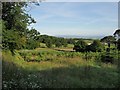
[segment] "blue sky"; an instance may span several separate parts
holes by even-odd
[[[32,24],[31,27],[33,27],[38,30],[41,34],[56,35],[80,35],[84,36],[89,35],[87,36],[104,35],[111,35],[117,29],[118,25],[118,9],[117,2],[79,2],[42,2],[40,6],[31,5],[32,7],[32,8],[29,12],[34,19],[35,19],[37,23],[36,24]]]

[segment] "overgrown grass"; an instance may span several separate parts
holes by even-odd
[[[52,49],[48,49],[44,48],[45,49],[39,48],[41,49],[31,50],[24,50],[16,51],[15,55],[13,57],[12,54],[8,51],[3,51],[2,56],[3,54],[3,88],[113,88],[118,86],[118,70],[116,65],[114,64],[106,64],[98,61],[96,57],[93,58],[92,56],[94,55],[98,56],[100,54],[98,53],[89,53],[88,57],[90,58],[86,59],[85,53],[73,52],[69,52],[57,51]],[[33,57],[36,59],[40,60],[40,62],[27,62],[24,57],[25,55],[29,60]]]

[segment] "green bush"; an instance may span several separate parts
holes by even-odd
[[[88,46],[88,51],[97,52],[101,52],[103,50],[103,46],[99,40],[94,40],[92,44]]]
[[[27,41],[26,48],[29,49],[34,49],[39,47],[39,42],[36,41],[32,39],[31,39]]]
[[[118,39],[117,48],[119,51],[120,49],[120,39]]]
[[[87,43],[82,40],[80,40],[76,42],[73,49],[74,50],[77,52],[85,52],[86,50]]]

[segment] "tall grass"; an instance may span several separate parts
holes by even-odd
[[[99,53],[93,53],[91,52],[87,54],[88,59],[86,59],[86,57],[85,53],[73,52],[68,52],[58,51],[51,49],[47,49],[43,48],[45,49],[28,50],[24,50],[16,51],[16,53],[13,57],[12,54],[8,51],[3,51],[3,88],[49,88],[112,88],[117,87],[118,83],[118,73],[117,66],[113,64],[107,64],[100,62],[96,62],[96,59],[99,55]],[[36,59],[40,60],[40,62],[27,62],[25,59],[26,56],[29,60]]]

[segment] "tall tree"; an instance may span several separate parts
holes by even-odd
[[[40,33],[35,29],[33,28],[27,32],[27,39],[29,39],[38,40],[38,39],[40,35]]]
[[[118,39],[117,45],[117,49],[120,50],[120,39]]]
[[[106,42],[107,43],[109,48],[110,48],[110,44],[113,43],[114,43],[115,39],[115,37],[111,36],[106,36],[100,40],[102,41],[100,42]]]
[[[74,46],[73,50],[76,50],[78,52],[85,52],[86,50],[87,43],[82,40],[80,40],[76,42]]]
[[[103,48],[103,46],[99,40],[94,40],[92,44],[90,46],[90,50],[94,52],[101,52]]]
[[[113,35],[115,35],[113,36],[117,38],[116,42],[117,46],[116,44],[118,50],[120,50],[120,29],[117,29],[114,33]]]
[[[22,47],[24,46],[22,45],[25,45],[26,38],[26,34],[28,30],[27,26],[28,26],[33,23],[35,23],[35,21],[31,16],[26,13],[25,8],[26,6],[27,8],[27,3],[23,2],[2,2],[2,7],[3,5],[2,11],[2,15],[3,27],[4,25],[2,36],[3,36],[2,43],[3,44],[3,48],[11,50],[13,53],[14,49],[18,49]]]

